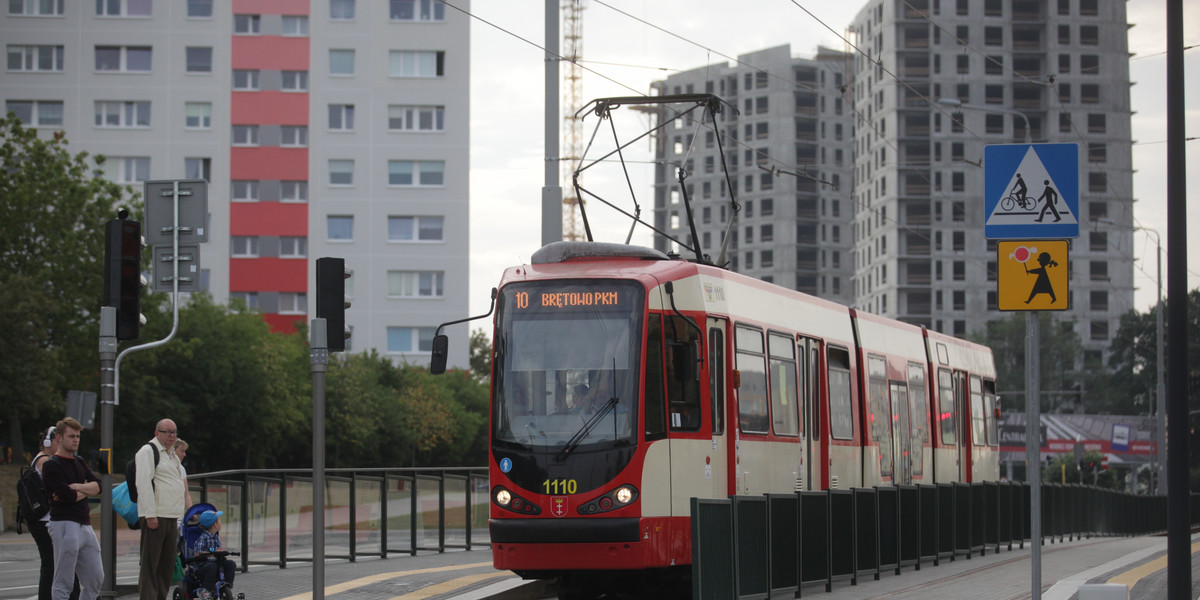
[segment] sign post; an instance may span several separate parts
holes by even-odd
[[[1064,310],[1069,307],[1066,279],[1069,243],[1065,238],[1077,238],[1079,233],[1079,173],[1077,144],[1012,144],[985,146],[984,222],[986,238],[1002,240],[1044,240],[1020,245],[1002,242],[998,247],[998,309],[1026,311],[1026,466],[1031,488],[1031,599],[1041,599],[1041,455],[1037,432],[1040,424],[1040,349],[1039,310]]]

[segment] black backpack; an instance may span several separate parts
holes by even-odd
[[[23,519],[27,523],[39,520],[49,512],[49,504],[41,477],[32,466],[21,466],[17,486],[18,512],[17,517],[18,533],[20,533],[20,524]]]
[[[136,463],[136,455],[126,463],[124,471],[130,500],[135,503],[138,502],[137,478]],[[160,456],[158,448],[153,444],[147,443],[146,445],[150,446],[153,452],[154,464],[155,468],[159,464]],[[154,485],[152,478],[152,486]]]

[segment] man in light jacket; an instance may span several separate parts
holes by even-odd
[[[182,477],[179,460],[172,450],[178,435],[176,424],[169,418],[158,422],[153,438],[138,451],[135,457],[137,477],[138,512],[141,535],[141,563],[139,577],[139,600],[166,600],[174,570],[178,535],[177,520],[184,516],[186,485]],[[158,455],[157,466],[155,462],[155,449]]]

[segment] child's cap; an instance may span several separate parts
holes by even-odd
[[[199,523],[201,527],[207,528],[213,525],[219,517],[223,515],[223,511],[216,511],[208,510],[201,513],[199,517]]]

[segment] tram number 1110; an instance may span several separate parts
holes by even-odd
[[[561,494],[573,494],[577,493],[578,489],[577,481],[573,479],[548,479],[543,481],[543,493],[548,495]]]

